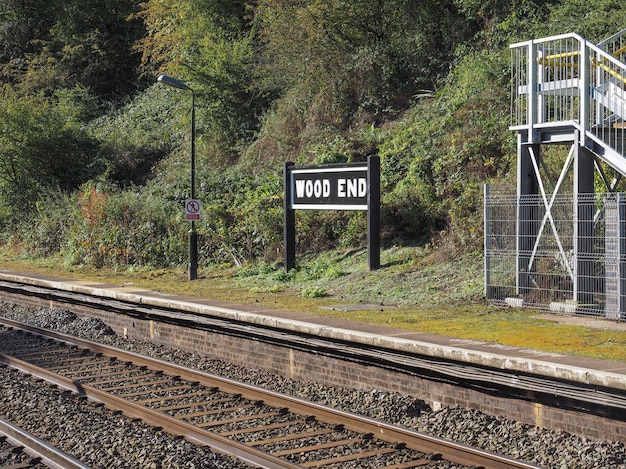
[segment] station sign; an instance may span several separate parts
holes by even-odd
[[[350,166],[344,165],[330,165],[319,167],[307,167],[295,168],[290,171],[291,177],[291,209],[327,210],[368,210],[368,169],[367,164],[355,164]]]
[[[285,162],[284,167],[284,269],[288,272],[295,264],[296,227],[295,216],[296,210],[362,210],[367,212],[367,228],[368,266],[371,271],[380,268],[380,160],[378,156],[369,156],[366,163],[339,164],[296,167],[293,162]]]

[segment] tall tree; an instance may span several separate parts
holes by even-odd
[[[0,120],[0,208],[5,208],[1,212],[25,213],[34,208],[42,193],[48,189],[70,190],[97,174],[103,169],[93,157],[96,152],[97,143],[88,136],[80,123],[73,120],[74,115],[52,100],[40,97],[25,97],[17,95],[11,87],[5,85],[0,91],[0,106],[3,110],[3,116]]]
[[[431,88],[444,72],[463,31],[463,27],[451,1],[436,2],[432,1],[418,2],[411,0],[304,0],[297,2],[285,0],[260,0],[256,15],[262,47],[262,74],[265,84],[283,89],[295,86],[315,90],[325,86],[324,94],[334,94],[334,106],[340,105],[339,111],[346,116],[353,112],[366,111],[372,116],[381,116],[389,109],[405,109],[418,88]]]
[[[50,96],[57,88],[73,88],[76,84],[88,88],[96,95],[108,99],[120,99],[137,89],[137,68],[140,56],[134,50],[134,42],[143,35],[143,24],[135,15],[138,8],[137,0],[66,0],[57,4],[40,0],[6,0],[13,4],[5,10],[7,33],[12,29],[19,28],[20,21],[33,26],[21,32],[20,41],[27,40],[21,50],[13,48],[12,56],[14,61],[22,57],[24,69],[18,78],[26,93],[42,91]]]
[[[576,0],[569,0],[565,2],[551,2],[550,11],[550,17],[548,25],[548,34],[556,34],[574,32],[578,33],[590,40],[599,42],[623,30],[626,26],[626,3],[619,0],[596,0],[592,1]]]
[[[52,3],[46,0],[3,0],[0,4],[0,81],[9,82],[14,82],[25,73],[30,56],[40,51],[42,42],[49,38],[49,31],[55,19],[54,11],[55,7]]]
[[[142,4],[142,14],[149,34],[137,44],[143,55],[143,65],[158,72],[167,72],[189,81],[201,98],[198,103],[202,110],[206,125],[205,133],[220,141],[221,146],[233,150],[243,142],[248,142],[257,128],[259,115],[267,104],[265,97],[253,92],[252,75],[255,48],[249,16],[253,2],[244,0],[148,0]]]

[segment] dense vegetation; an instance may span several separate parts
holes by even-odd
[[[383,241],[386,245],[420,244],[437,240],[475,250],[481,246],[481,183],[511,179],[515,171],[514,135],[509,131],[509,43],[552,34],[577,32],[595,41],[608,37],[626,25],[626,4],[620,0],[503,1],[453,0],[67,0],[55,3],[44,0],[2,0],[0,10],[0,242],[30,256],[60,255],[67,263],[117,267],[174,266],[184,264],[188,223],[184,221],[183,202],[189,195],[190,93],[156,84],[156,75],[166,73],[191,85],[196,99],[198,197],[203,201],[203,217],[199,225],[201,262],[236,263],[257,259],[280,260],[282,241],[282,162],[291,160],[300,164],[361,161],[373,154],[381,157]],[[364,213],[298,212],[298,241],[300,251],[364,245]]]

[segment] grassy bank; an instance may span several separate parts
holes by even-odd
[[[365,251],[336,251],[313,258],[301,258],[297,268],[286,274],[280,264],[262,264],[239,267],[223,266],[201,266],[198,281],[188,282],[185,270],[136,270],[114,271],[81,266],[65,266],[54,258],[38,259],[25,259],[7,251],[0,251],[0,268],[43,273],[64,277],[84,279],[120,285],[130,285],[153,290],[208,298],[245,304],[258,304],[268,307],[400,328],[558,353],[617,360],[626,360],[626,334],[619,330],[605,330],[577,325],[569,325],[538,317],[535,311],[500,308],[487,304],[483,298],[482,258],[479,254],[451,253],[424,247],[394,247],[383,251],[381,257],[382,269],[368,273]],[[367,309],[352,310],[340,306],[357,305],[370,305]]]

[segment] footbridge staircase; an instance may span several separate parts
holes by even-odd
[[[508,303],[550,307],[554,311],[605,316],[612,319],[622,319],[626,314],[626,197],[617,191],[621,180],[626,173],[626,158],[624,134],[626,127],[626,29],[596,45],[575,33],[511,44],[512,69],[512,105],[510,129],[517,132],[518,163],[517,190],[515,197],[515,232],[508,235],[509,240],[514,239],[514,272],[508,272],[510,279],[514,277],[514,291],[510,288],[499,290],[495,265],[486,265],[486,294],[492,298],[505,298]],[[497,214],[488,212],[486,204],[485,236],[486,262],[495,245],[503,241],[492,236]]]

